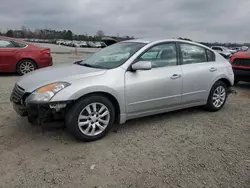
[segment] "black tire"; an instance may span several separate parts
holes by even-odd
[[[239,80],[234,80],[234,85],[237,85],[239,82]]]
[[[28,59],[24,59],[20,61],[19,61],[16,68],[17,73],[22,76],[23,75],[24,75],[23,71],[21,69],[22,64],[29,62],[30,63],[33,65],[34,69],[33,71],[37,69],[37,65],[36,64],[33,60]]]
[[[68,111],[66,115],[66,119],[65,120],[66,126],[74,137],[79,140],[86,142],[94,141],[100,139],[106,135],[108,133],[112,126],[115,120],[115,109],[113,105],[110,101],[110,100],[103,96],[99,95],[94,95],[86,97],[85,97],[77,101],[76,102]],[[95,136],[91,136],[83,134],[81,131],[78,126],[78,119],[79,115],[83,109],[91,103],[99,103],[104,104],[107,108],[110,114],[110,119],[108,124],[106,128],[99,134]]]
[[[208,111],[214,112],[218,111],[224,106],[228,96],[228,88],[226,84],[222,81],[217,81],[213,86],[210,92],[206,106],[205,106],[207,110],[210,110]],[[225,92],[225,96],[226,94],[224,102],[223,103],[220,107],[216,107],[213,103],[213,95],[215,91],[219,86],[222,86],[224,88],[226,93]]]

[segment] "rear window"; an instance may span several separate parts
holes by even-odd
[[[199,63],[206,62],[207,61],[206,52],[205,48],[196,45],[184,43],[181,43],[180,45],[182,57],[183,64],[188,64]]]

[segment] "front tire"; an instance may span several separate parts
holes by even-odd
[[[71,109],[67,112],[66,119],[66,125],[67,127],[74,137],[82,141],[88,142],[89,141],[94,141],[100,139],[106,135],[109,131],[113,124],[115,119],[115,109],[113,105],[106,97],[99,95],[94,95],[87,97],[83,98],[76,102]]]
[[[208,110],[213,112],[218,111],[223,107],[227,99],[228,95],[228,88],[226,84],[222,81],[217,81],[213,86],[210,92],[206,106],[206,107]]]

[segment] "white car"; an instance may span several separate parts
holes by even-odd
[[[103,48],[107,46],[104,42],[95,42],[96,47],[99,48]]]
[[[88,45],[86,41],[81,41],[80,43],[80,47],[88,47]]]
[[[220,54],[225,58],[226,58],[226,59],[231,57],[232,55],[231,51],[227,48],[223,46],[212,46],[211,48],[216,51]]]

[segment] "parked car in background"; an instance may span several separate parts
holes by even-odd
[[[95,42],[96,47],[99,48],[105,48],[107,45],[103,42]]]
[[[63,45],[68,46],[72,46],[72,41],[70,40],[63,40],[62,43]]]
[[[72,41],[72,47],[80,47],[81,42],[79,41]]]
[[[24,76],[16,83],[11,96],[11,100],[17,113],[28,116],[29,123],[41,123],[52,120],[60,117],[65,120],[66,125],[72,134],[77,138],[84,141],[91,141],[99,139],[106,135],[114,123],[123,123],[127,120],[136,118],[190,107],[204,105],[210,111],[218,111],[223,107],[227,99],[230,89],[234,82],[234,77],[231,64],[225,59],[207,47],[197,43],[181,40],[137,40],[125,41],[106,47],[84,60],[78,61],[74,64],[67,64],[42,70],[39,70]]]
[[[97,47],[95,43],[91,41],[89,41],[87,42],[88,46],[88,47],[95,48]]]
[[[88,47],[88,46],[87,42],[83,41],[80,42],[80,47]]]
[[[247,51],[249,48],[250,47],[244,46],[241,47],[242,51]]]
[[[222,46],[212,46],[211,48],[216,51],[225,58],[227,59],[231,57],[232,54],[229,49],[226,48]]]
[[[59,40],[58,41],[57,39],[56,44],[59,45],[63,44],[63,40],[61,39]]]
[[[236,85],[239,81],[243,81],[250,82],[250,49],[247,51],[238,52],[232,55],[230,59],[230,62],[232,65],[235,77],[235,81],[234,82]]]
[[[228,51],[232,54],[236,53],[237,51],[237,50],[229,48],[225,48],[229,50]]]
[[[23,75],[30,72],[40,68],[51,66],[52,66],[52,59],[49,48],[42,48],[26,42],[24,41],[12,38],[0,36],[0,72],[16,72],[20,75]]]
[[[237,51],[235,52],[241,51],[241,47],[234,47],[231,49]]]

